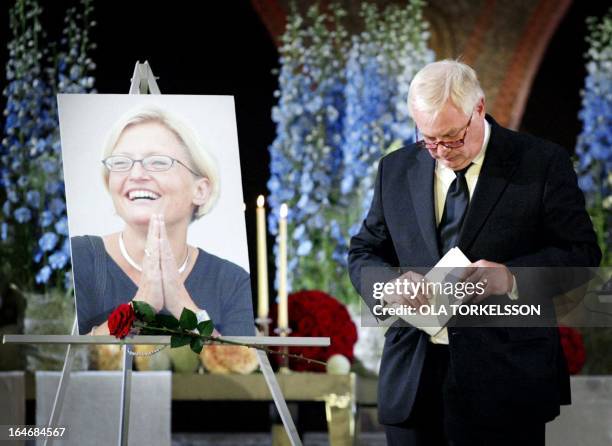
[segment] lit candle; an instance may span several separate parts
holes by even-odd
[[[257,235],[257,263],[258,285],[258,318],[262,319],[266,319],[268,315],[269,305],[268,279],[267,262],[266,227],[264,198],[261,194],[257,199],[256,219]]]
[[[287,284],[287,221],[288,209],[287,205],[283,203],[280,208],[279,231],[279,256],[278,281],[279,285],[278,290],[278,328],[282,330],[288,328],[288,307]]]

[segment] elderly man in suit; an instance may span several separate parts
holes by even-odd
[[[461,62],[446,60],[428,64],[412,80],[408,100],[409,110],[417,126],[420,141],[389,154],[380,161],[372,204],[359,232],[350,240],[349,265],[351,280],[371,307],[372,303],[366,290],[361,290],[362,267],[433,267],[449,249],[458,246],[472,263],[473,278],[487,285],[477,299],[521,299],[521,280],[510,272],[513,267],[598,266],[601,255],[567,151],[555,144],[501,127],[485,110],[485,98],[474,70]],[[432,335],[413,327],[394,325],[387,330],[379,378],[378,409],[390,445],[544,445],[545,423],[559,415],[559,405],[570,403],[569,378],[556,327],[521,328],[449,326]],[[414,306],[425,302],[417,299],[407,303]],[[403,277],[421,277],[407,272]]]

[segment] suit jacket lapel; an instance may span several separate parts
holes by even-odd
[[[406,177],[409,185],[409,189],[413,206],[416,214],[415,217],[417,221],[424,241],[432,257],[436,262],[440,258],[437,240],[437,235],[435,221],[433,187],[435,162],[426,150],[420,150],[416,156],[416,162],[411,164],[408,169]]]
[[[506,143],[506,139],[503,134],[503,129],[488,115],[487,119],[491,124],[491,132],[483,165],[481,169],[475,190],[463,225],[458,244],[465,253],[470,247],[485,221],[507,186],[510,179],[518,163],[512,145]]]

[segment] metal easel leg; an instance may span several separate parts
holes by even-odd
[[[118,443],[119,446],[128,446],[129,428],[129,417],[130,413],[131,391],[132,369],[133,358],[128,351],[128,346],[125,344],[122,348],[122,359],[123,365],[121,389],[121,399],[120,416],[119,420],[120,424]]]
[[[47,426],[51,428],[57,427],[61,413],[67,387],[69,383],[72,366],[74,358],[74,347],[70,344],[68,344],[63,367],[54,402],[52,406],[49,422]],[[77,320],[75,316],[75,320],[73,324],[71,335],[78,335],[78,329]],[[46,436],[42,446],[52,445],[53,441],[53,437],[49,436]]]
[[[301,446],[302,444],[283,395],[275,376],[266,353],[260,350],[256,350],[259,362],[259,364],[282,421],[292,446]]]

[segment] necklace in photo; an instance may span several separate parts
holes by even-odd
[[[142,273],[142,267],[135,262],[128,253],[124,241],[123,236],[123,232],[121,232],[119,238],[119,247],[121,254],[126,261],[134,268],[138,271]],[[187,266],[189,259],[189,249],[188,247],[184,262],[182,264],[178,269],[178,273],[183,273]],[[146,255],[146,249],[145,252]]]

